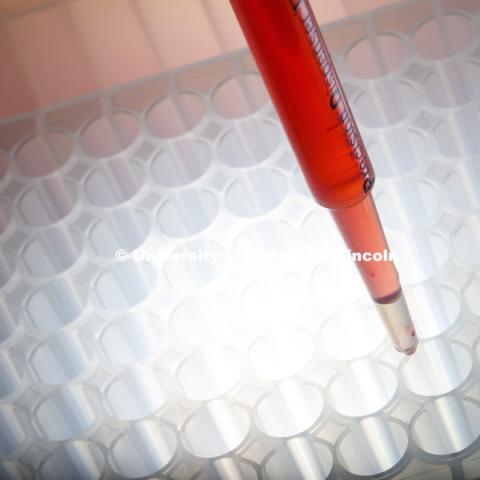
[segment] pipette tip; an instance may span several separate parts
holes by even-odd
[[[392,340],[396,350],[407,355],[411,355],[415,353],[418,344],[418,340],[408,307],[401,289],[398,294],[392,299],[387,302],[381,300],[375,302],[376,307]]]

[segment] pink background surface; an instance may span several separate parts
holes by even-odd
[[[0,0],[0,117],[5,117],[151,75],[244,47],[245,42],[227,0]],[[322,24],[394,2],[396,0],[311,0],[319,21]]]

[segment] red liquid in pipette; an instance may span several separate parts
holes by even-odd
[[[374,182],[374,173],[365,148],[324,41],[307,0],[230,0],[300,165],[311,191],[317,202],[330,209],[348,247],[354,252],[382,252],[389,249],[370,191]],[[413,354],[417,342],[407,307],[403,297],[397,271],[392,261],[361,261],[356,264],[398,350]]]
[[[345,98],[331,60],[320,33],[316,32],[315,45],[306,33],[302,13],[308,4],[302,1],[297,5],[298,0],[231,0],[235,10],[291,144],[300,162],[308,184],[317,201],[328,208],[341,208],[358,203],[373,186],[374,174],[356,125]],[[352,136],[347,133],[353,131],[355,145],[351,144]],[[359,160],[355,155],[356,151],[360,156]],[[316,47],[319,55],[314,52]]]
[[[356,205],[345,209],[330,210],[348,246],[353,253],[367,252],[371,254],[389,251],[389,247],[382,228],[378,228],[379,218],[372,198],[369,194],[365,199]],[[356,260],[356,264],[373,300],[379,303],[388,303],[397,298],[401,290],[398,274],[393,262],[383,259],[379,261]]]

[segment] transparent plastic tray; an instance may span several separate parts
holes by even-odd
[[[19,479],[245,479],[406,478],[424,479],[479,478],[480,388],[478,373],[480,322],[480,219],[480,2],[474,0],[409,1],[323,28],[377,172],[375,195],[422,342],[411,358],[395,352],[352,264],[342,253],[342,242],[327,212],[313,202],[249,52],[241,51],[121,87],[3,121],[0,125],[0,342],[0,477]]]

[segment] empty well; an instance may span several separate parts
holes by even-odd
[[[12,214],[12,209],[9,203],[8,203],[4,201],[0,201],[0,235],[4,233],[9,225],[11,220]]]
[[[147,238],[151,230],[151,219],[147,212],[139,209],[135,209],[129,206],[119,208],[110,210],[97,221],[94,223],[89,232],[89,241],[95,253],[100,256],[112,259],[119,248],[129,252],[141,246]]]
[[[7,176],[7,174],[9,171],[10,164],[9,163],[9,159],[7,156],[7,154],[0,151],[0,184],[3,183],[3,179]]]
[[[107,363],[118,364],[129,364],[144,361],[152,358],[161,355],[164,345],[162,320],[155,316],[140,313],[134,314],[130,314],[117,317],[110,322],[102,331],[99,337],[98,344],[98,349],[101,356]]]
[[[447,340],[442,338],[437,338],[422,343],[417,350],[416,354],[408,359],[403,368],[402,372],[402,376],[407,388],[412,392],[418,395],[425,396],[430,396],[443,395],[453,390],[462,384],[468,376],[472,368],[472,357],[466,348],[455,343],[451,343]]]
[[[377,82],[374,87],[363,92],[355,98],[353,100],[351,105],[357,118],[360,123],[368,127],[373,128],[384,127],[394,125],[404,120],[415,111],[418,110],[418,106],[422,104],[420,93],[410,84],[406,82],[390,79],[385,79]]]
[[[89,202],[95,206],[100,207],[113,207],[122,204],[133,197],[139,191],[143,184],[145,175],[143,168],[138,164],[125,157],[120,157],[109,160],[94,170],[85,180],[84,188]]]
[[[206,228],[215,218],[219,212],[219,200],[215,194],[207,190],[199,190],[189,189],[180,192],[169,197],[167,201],[159,208],[157,215],[158,222],[163,233],[172,237],[187,237],[198,233]]]
[[[460,263],[468,266],[480,264],[480,250],[479,246],[480,236],[480,222],[477,214],[467,217],[455,232],[451,236],[455,257]]]
[[[467,308],[476,315],[480,315],[480,280],[478,277],[474,277],[468,284],[465,289],[464,296]]]
[[[430,104],[440,108],[444,108],[453,107],[464,104],[474,99],[475,94],[473,86],[466,71],[466,67],[462,59],[454,58],[437,67],[437,70],[428,75],[423,81],[424,85],[425,94]]]
[[[250,427],[250,423],[249,416],[246,410],[238,406],[230,404],[223,400],[216,400],[207,403],[196,411],[184,426],[182,434],[182,443],[186,450],[196,457],[205,458],[213,458],[228,454],[242,444],[248,435]]]
[[[169,322],[169,326],[177,341],[183,345],[192,346],[213,342],[223,342],[230,338],[239,327],[242,320],[241,312],[236,308],[236,303],[225,295],[212,295],[204,294],[199,296],[190,296],[176,306],[171,315]]]
[[[30,365],[37,381],[46,384],[60,384],[71,380],[88,371],[91,362],[92,352],[92,345],[86,344],[86,340],[70,332],[60,331],[49,337],[38,345],[30,357]]]
[[[397,126],[377,132],[376,140],[367,144],[367,149],[377,176],[380,177],[400,177],[409,173],[426,167],[431,163],[434,152],[430,142],[418,131],[404,128],[403,126]]]
[[[4,248],[0,253],[0,288],[4,287],[9,281],[13,275],[16,268],[16,260],[17,262],[16,255],[10,249]]]
[[[448,110],[435,125],[432,130],[434,140],[439,153],[451,160],[453,159],[457,160],[466,157],[477,156],[480,148],[480,140],[478,136],[478,130],[480,125],[480,121],[478,107],[472,104],[468,104],[462,107]]]
[[[10,480],[30,480],[34,478],[33,475],[32,470],[21,464],[17,461],[4,461],[0,463],[0,475],[4,478]]]
[[[254,276],[254,281],[243,291],[242,301],[245,314],[243,322],[245,326],[256,329],[259,333],[265,331],[266,337],[260,344],[264,341],[271,344],[272,352],[283,345],[291,355],[295,353],[295,347],[288,346],[288,335],[292,334],[297,337],[299,341],[304,340],[306,333],[302,332],[295,334],[295,322],[303,310],[308,299],[306,285],[300,277],[283,271],[273,271]],[[280,355],[277,349],[276,358]],[[305,345],[304,341],[300,342]]]
[[[139,129],[138,120],[131,114],[124,112],[115,112],[110,114],[98,117],[87,124],[80,134],[80,142],[85,152],[92,157],[99,158],[112,156],[117,154],[129,147],[135,140],[139,133]]]
[[[191,130],[199,124],[204,114],[204,106],[203,99],[196,94],[185,92],[161,100],[153,105],[148,111],[146,115],[146,123],[150,133],[157,137],[164,138],[171,138],[179,136]]]
[[[216,477],[220,479],[240,478],[243,480],[258,480],[259,478],[257,471],[251,463],[239,461],[237,457],[224,457],[210,463],[212,468],[205,471],[196,478],[199,480],[208,480]]]
[[[58,478],[64,478],[66,474],[70,480],[83,480],[88,478],[90,480],[98,480],[102,475],[105,465],[105,460],[104,455],[100,447],[92,442],[82,441],[73,441],[64,444],[53,451],[42,464],[40,468],[40,479],[47,480]]]
[[[283,271],[277,272],[268,272],[263,275],[256,275],[253,282],[246,287],[242,294],[242,301],[245,312],[243,323],[251,328],[255,328],[260,331],[271,326],[275,330],[278,326],[279,342],[283,335],[288,336],[289,329],[283,326],[292,322],[303,309],[307,298],[306,286],[298,276]]]
[[[319,419],[322,413],[324,406],[323,398],[319,390],[310,385],[306,385],[295,379],[280,382],[260,401],[255,410],[255,421],[258,428],[270,437],[285,438],[300,434],[312,427]]]
[[[325,480],[329,477],[333,464],[333,458],[331,452],[325,445],[318,443],[314,443],[309,439],[300,437],[288,441],[287,446],[273,454],[268,460],[265,466],[265,472],[269,480],[287,480],[308,478],[314,480]]]
[[[315,337],[309,332],[296,328],[283,327],[279,325],[274,329],[272,329],[253,343],[248,353],[249,365],[252,373],[257,377],[263,380],[272,381],[276,381],[290,377],[298,374],[308,366],[312,360],[315,352]]]
[[[242,176],[230,184],[226,192],[225,203],[228,210],[235,215],[242,217],[252,217],[266,214],[278,206],[287,194],[287,183],[284,175],[275,170],[255,169]]]
[[[212,101],[214,111],[224,118],[230,119],[247,116],[258,110],[268,102],[269,98],[262,79],[258,73],[249,73],[226,79],[213,90]]]
[[[8,339],[12,335],[15,330],[17,325],[20,318],[20,311],[17,306],[5,301],[5,299],[0,299],[0,343],[2,343]]]
[[[455,167],[444,180],[443,186],[449,205],[454,208],[463,211],[472,211],[477,209],[480,205],[480,172],[478,169],[478,158],[474,157],[456,165]]]
[[[165,144],[164,148],[157,154],[154,157],[151,164],[151,171],[156,182],[160,185],[166,187],[177,187],[186,185],[198,179],[207,171],[211,164],[213,154],[208,143],[202,141],[183,138]]]
[[[115,440],[111,447],[109,458],[109,462],[115,472],[119,475],[129,478],[136,478],[151,475],[161,470],[169,464],[174,456],[177,449],[177,439],[174,430],[170,427],[156,420],[149,420],[133,424]]]
[[[262,269],[267,269],[274,264],[289,263],[289,259],[294,262],[295,260],[295,255],[303,245],[298,245],[295,229],[289,223],[272,219],[263,219],[251,223],[243,229],[236,239],[233,248],[233,254],[236,262],[245,268],[250,268],[255,271]]]
[[[271,122],[254,118],[239,122],[224,133],[222,135],[219,140],[217,150],[220,160],[227,165],[235,168],[248,167],[258,164],[265,160],[273,154],[280,141],[279,129]]]
[[[390,73],[398,69],[406,59],[407,55],[405,40],[395,35],[389,34],[380,34],[371,39],[364,39],[355,44],[348,52],[346,58],[346,65],[350,72],[355,76],[366,79],[379,77]]]
[[[150,367],[138,365],[124,370],[109,383],[105,390],[105,401],[110,415],[124,421],[129,421],[141,419],[150,415],[158,411],[165,406],[171,394],[171,388],[169,382],[166,377]]]
[[[413,181],[409,179],[403,179],[392,182],[384,182],[376,190],[375,202],[384,227],[395,229],[417,227],[423,226],[433,222],[440,211],[439,189],[435,184],[425,181]]]
[[[398,235],[393,235],[389,238],[389,242],[391,249],[396,255],[396,259],[395,263],[398,269],[403,284],[409,284],[418,283],[427,280],[440,272],[447,264],[451,252],[450,252],[445,238],[433,233],[425,233],[421,231],[412,232],[408,231]]]
[[[40,329],[51,330],[65,326],[73,322],[80,317],[86,306],[88,298],[85,288],[81,286],[68,277],[55,279],[45,283],[31,294],[26,301],[26,311],[31,324],[36,328]]]
[[[454,396],[445,396],[437,399],[425,406],[423,411],[415,420],[413,424],[413,438],[417,445],[424,451],[433,455],[448,455],[462,451],[473,443],[480,436],[480,409],[477,405]]]
[[[23,366],[19,365],[19,361],[20,360],[6,350],[0,351],[0,400],[4,400],[8,397],[21,392],[24,383],[23,376]]]
[[[397,378],[395,372],[389,367],[382,365],[371,359],[367,358],[353,361],[344,367],[341,374],[333,381],[328,390],[328,398],[331,406],[340,414],[349,417],[360,417],[373,414],[384,408],[393,398],[397,390],[398,384]]]
[[[21,253],[24,266],[28,274],[37,277],[45,277],[60,273],[67,270],[75,264],[80,257],[83,245],[83,240],[82,235],[78,231],[60,226],[53,227],[44,229],[31,240],[27,244]]]
[[[340,360],[351,360],[365,356],[372,352],[379,347],[385,337],[386,333],[383,325],[379,316],[373,308],[360,304],[350,304],[342,307],[330,317],[323,327],[321,332],[320,339],[323,349],[328,356]]]
[[[222,271],[221,267],[225,255],[223,249],[219,243],[208,240],[197,239],[197,240],[186,241],[170,252],[164,264],[164,274],[171,287],[179,290],[188,292],[208,285],[217,279]]]
[[[456,54],[466,49],[473,42],[475,31],[475,27],[470,18],[465,15],[459,14],[447,14],[440,18],[432,18],[422,24],[413,35],[412,44],[420,55],[431,60],[439,60]]]
[[[453,290],[436,284],[420,283],[421,284],[411,286],[404,291],[411,315],[414,320],[417,336],[421,339],[425,339],[434,337],[444,332],[458,320],[461,308],[460,300],[457,294]]]
[[[55,390],[48,395],[37,407],[33,415],[33,423],[39,435],[44,438],[51,441],[61,441],[69,439],[78,435],[86,431],[92,427],[97,417],[95,413],[84,388],[78,385],[66,385]]]
[[[350,259],[346,250],[337,249],[332,252],[326,252],[329,256],[327,262],[320,263],[311,274],[311,286],[315,296],[312,299],[316,307],[322,311],[330,313],[341,305],[346,305],[353,302],[364,302],[368,298],[368,293],[359,273],[351,259]]]
[[[398,463],[404,455],[408,446],[408,439],[406,431],[399,425],[379,417],[368,417],[360,422],[342,439],[337,448],[337,452],[341,465],[349,472],[355,475],[375,475],[388,471]]]
[[[64,218],[72,211],[77,202],[77,189],[74,183],[59,176],[55,175],[34,182],[23,194],[19,199],[18,206],[19,213],[26,224],[32,226],[45,226],[55,223]]]
[[[122,263],[117,263],[105,270],[95,281],[94,290],[98,303],[104,308],[114,310],[122,310],[136,305],[142,302],[151,294],[155,287],[157,274],[154,266],[146,262],[139,263],[131,260],[128,260]]]
[[[0,351],[0,401],[13,394],[20,391],[23,384],[23,367],[19,363],[19,359],[7,351]]]
[[[202,401],[209,400],[226,393],[236,385],[242,372],[242,365],[240,356],[234,352],[227,350],[220,346],[214,345],[208,345],[191,353],[185,358],[181,362],[175,374],[178,386],[181,394],[191,400],[198,400]]]
[[[24,413],[17,408],[11,405],[0,405],[0,454],[4,457],[11,455],[21,447],[27,440],[30,433],[27,426],[27,420]]]
[[[34,136],[25,141],[15,153],[15,162],[20,173],[28,177],[40,177],[51,173],[61,168],[69,159],[73,152],[73,140],[67,133],[59,131],[50,131],[45,133]]]

